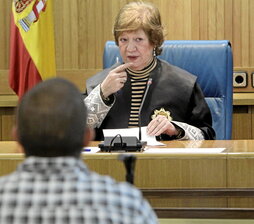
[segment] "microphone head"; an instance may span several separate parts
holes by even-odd
[[[152,83],[152,78],[149,78],[147,84],[147,85],[151,85]]]

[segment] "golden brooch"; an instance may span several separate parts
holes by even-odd
[[[165,116],[169,121],[172,121],[172,117],[170,116],[170,112],[169,111],[165,111],[165,110],[166,109],[162,108],[159,110],[154,110],[154,114],[150,117],[153,119],[154,119],[159,115]]]

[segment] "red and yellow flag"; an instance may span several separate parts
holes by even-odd
[[[39,82],[52,77],[56,76],[55,54],[54,35],[54,31],[52,9],[52,0],[13,0],[12,7],[11,29],[10,46],[10,57],[9,82],[11,87],[21,99],[24,93]]]

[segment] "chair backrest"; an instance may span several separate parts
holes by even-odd
[[[213,120],[213,127],[216,133],[216,139],[220,140],[227,139],[231,139],[232,127],[232,106],[233,86],[232,82],[233,78],[233,63],[231,46],[229,41],[225,40],[217,40],[213,41],[209,40],[187,40],[172,41],[166,40],[163,45],[163,49],[162,54],[158,57],[170,63],[188,71],[197,76],[197,81],[202,89],[211,112]],[[107,41],[104,49],[103,62],[103,67],[108,68],[118,61],[122,61],[119,50],[114,41]]]

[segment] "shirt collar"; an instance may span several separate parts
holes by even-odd
[[[67,171],[72,172],[77,169],[82,170],[82,172],[88,172],[88,170],[86,166],[82,160],[74,157],[40,157],[30,156],[20,165],[18,169],[23,171],[32,172],[47,173],[51,174],[49,173],[69,172]]]

